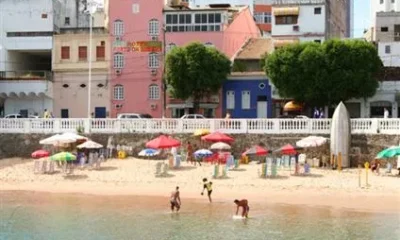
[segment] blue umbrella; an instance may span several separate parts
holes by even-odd
[[[211,150],[205,149],[199,149],[201,150],[197,150],[194,154],[196,158],[200,158],[207,157],[213,155],[213,152],[209,151]]]
[[[142,156],[154,156],[159,154],[159,151],[155,149],[144,149],[137,155]]]

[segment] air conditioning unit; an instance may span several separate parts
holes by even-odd
[[[154,41],[158,41],[158,36],[151,36],[151,40]]]
[[[118,41],[122,41],[122,36],[117,36],[114,38]]]
[[[122,104],[116,104],[114,105],[116,109],[121,109],[122,108]]]
[[[299,31],[299,25],[294,25],[293,27],[293,31]]]
[[[151,69],[151,74],[152,76],[156,76],[157,74],[157,69]]]
[[[115,74],[117,75],[121,75],[122,73],[122,69],[115,69]]]
[[[157,108],[157,104],[156,103],[152,103],[150,106],[152,110],[153,110]]]

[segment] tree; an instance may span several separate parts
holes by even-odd
[[[277,50],[265,57],[265,64],[264,69],[267,75],[278,90],[280,96],[294,99],[296,101],[305,103],[315,106],[328,106],[354,98],[365,98],[372,97],[375,93],[378,86],[378,77],[383,65],[378,55],[376,48],[370,43],[358,40],[328,40],[322,44],[314,43],[303,43],[287,46]]]
[[[204,98],[213,94],[218,93],[223,83],[226,79],[231,70],[231,61],[223,54],[216,49],[211,47],[206,47],[200,43],[192,43],[184,47],[174,47],[167,56],[166,63],[166,75],[167,83],[171,88],[169,92],[175,98],[186,100],[192,96],[195,111],[197,111],[200,101]]]

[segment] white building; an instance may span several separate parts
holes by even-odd
[[[51,62],[52,36],[55,29],[59,24],[59,11],[61,8],[60,2],[51,0],[28,0],[22,1],[4,0],[0,2],[0,115],[19,113],[23,115],[40,114],[46,109],[52,109],[52,83]]]
[[[350,0],[339,1],[327,0],[272,0],[272,36],[274,39],[277,47],[288,43],[309,41],[322,42],[326,39],[335,37],[340,38],[349,36],[350,21],[349,23],[349,13],[351,10],[349,7]]]

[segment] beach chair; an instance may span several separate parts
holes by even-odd
[[[304,165],[304,174],[310,174],[310,165],[306,162]]]
[[[392,164],[388,162],[386,165],[385,175],[386,174],[391,174],[392,170]]]
[[[49,164],[49,169],[48,174],[53,174],[55,171],[55,165],[54,161],[50,161]]]
[[[219,176],[219,166],[220,168],[219,164],[218,164],[214,165],[214,167],[212,177],[214,178],[218,178]]]
[[[276,177],[277,175],[277,164],[276,163],[272,163],[271,168],[271,177]]]
[[[74,174],[74,165],[72,163],[68,163],[67,166],[68,166],[67,170],[68,168],[68,174],[70,175]]]
[[[261,172],[260,176],[261,178],[265,178],[267,174],[266,175],[267,165],[268,164],[264,163],[262,164],[261,165]]]
[[[239,169],[240,163],[240,159],[234,159],[234,169]]]
[[[44,174],[47,172],[47,162],[45,159],[43,162],[42,160],[41,172],[39,173]]]
[[[85,166],[86,161],[86,157],[85,156],[81,156],[79,166],[80,164],[80,168],[83,169]]]
[[[101,162],[100,158],[97,158],[97,160],[95,164],[95,169],[99,170],[101,166]]]
[[[176,155],[175,160],[175,166],[173,167],[178,168],[180,167],[180,165],[182,157],[181,155]]]
[[[160,176],[161,174],[161,168],[163,163],[159,162],[156,164],[156,169],[155,176]]]
[[[278,158],[276,160],[276,166],[280,168],[282,165],[282,160],[284,159]]]
[[[38,174],[41,173],[41,161],[39,160],[35,160],[34,163],[34,174]]]
[[[169,166],[167,164],[163,164],[161,176],[166,177],[164,176],[168,176],[168,174]]]
[[[226,166],[222,169],[222,173],[221,178],[227,178],[227,173],[229,168],[230,167]]]
[[[306,162],[306,154],[303,154],[303,153],[299,155],[298,159],[298,163],[302,165],[303,164]]]

